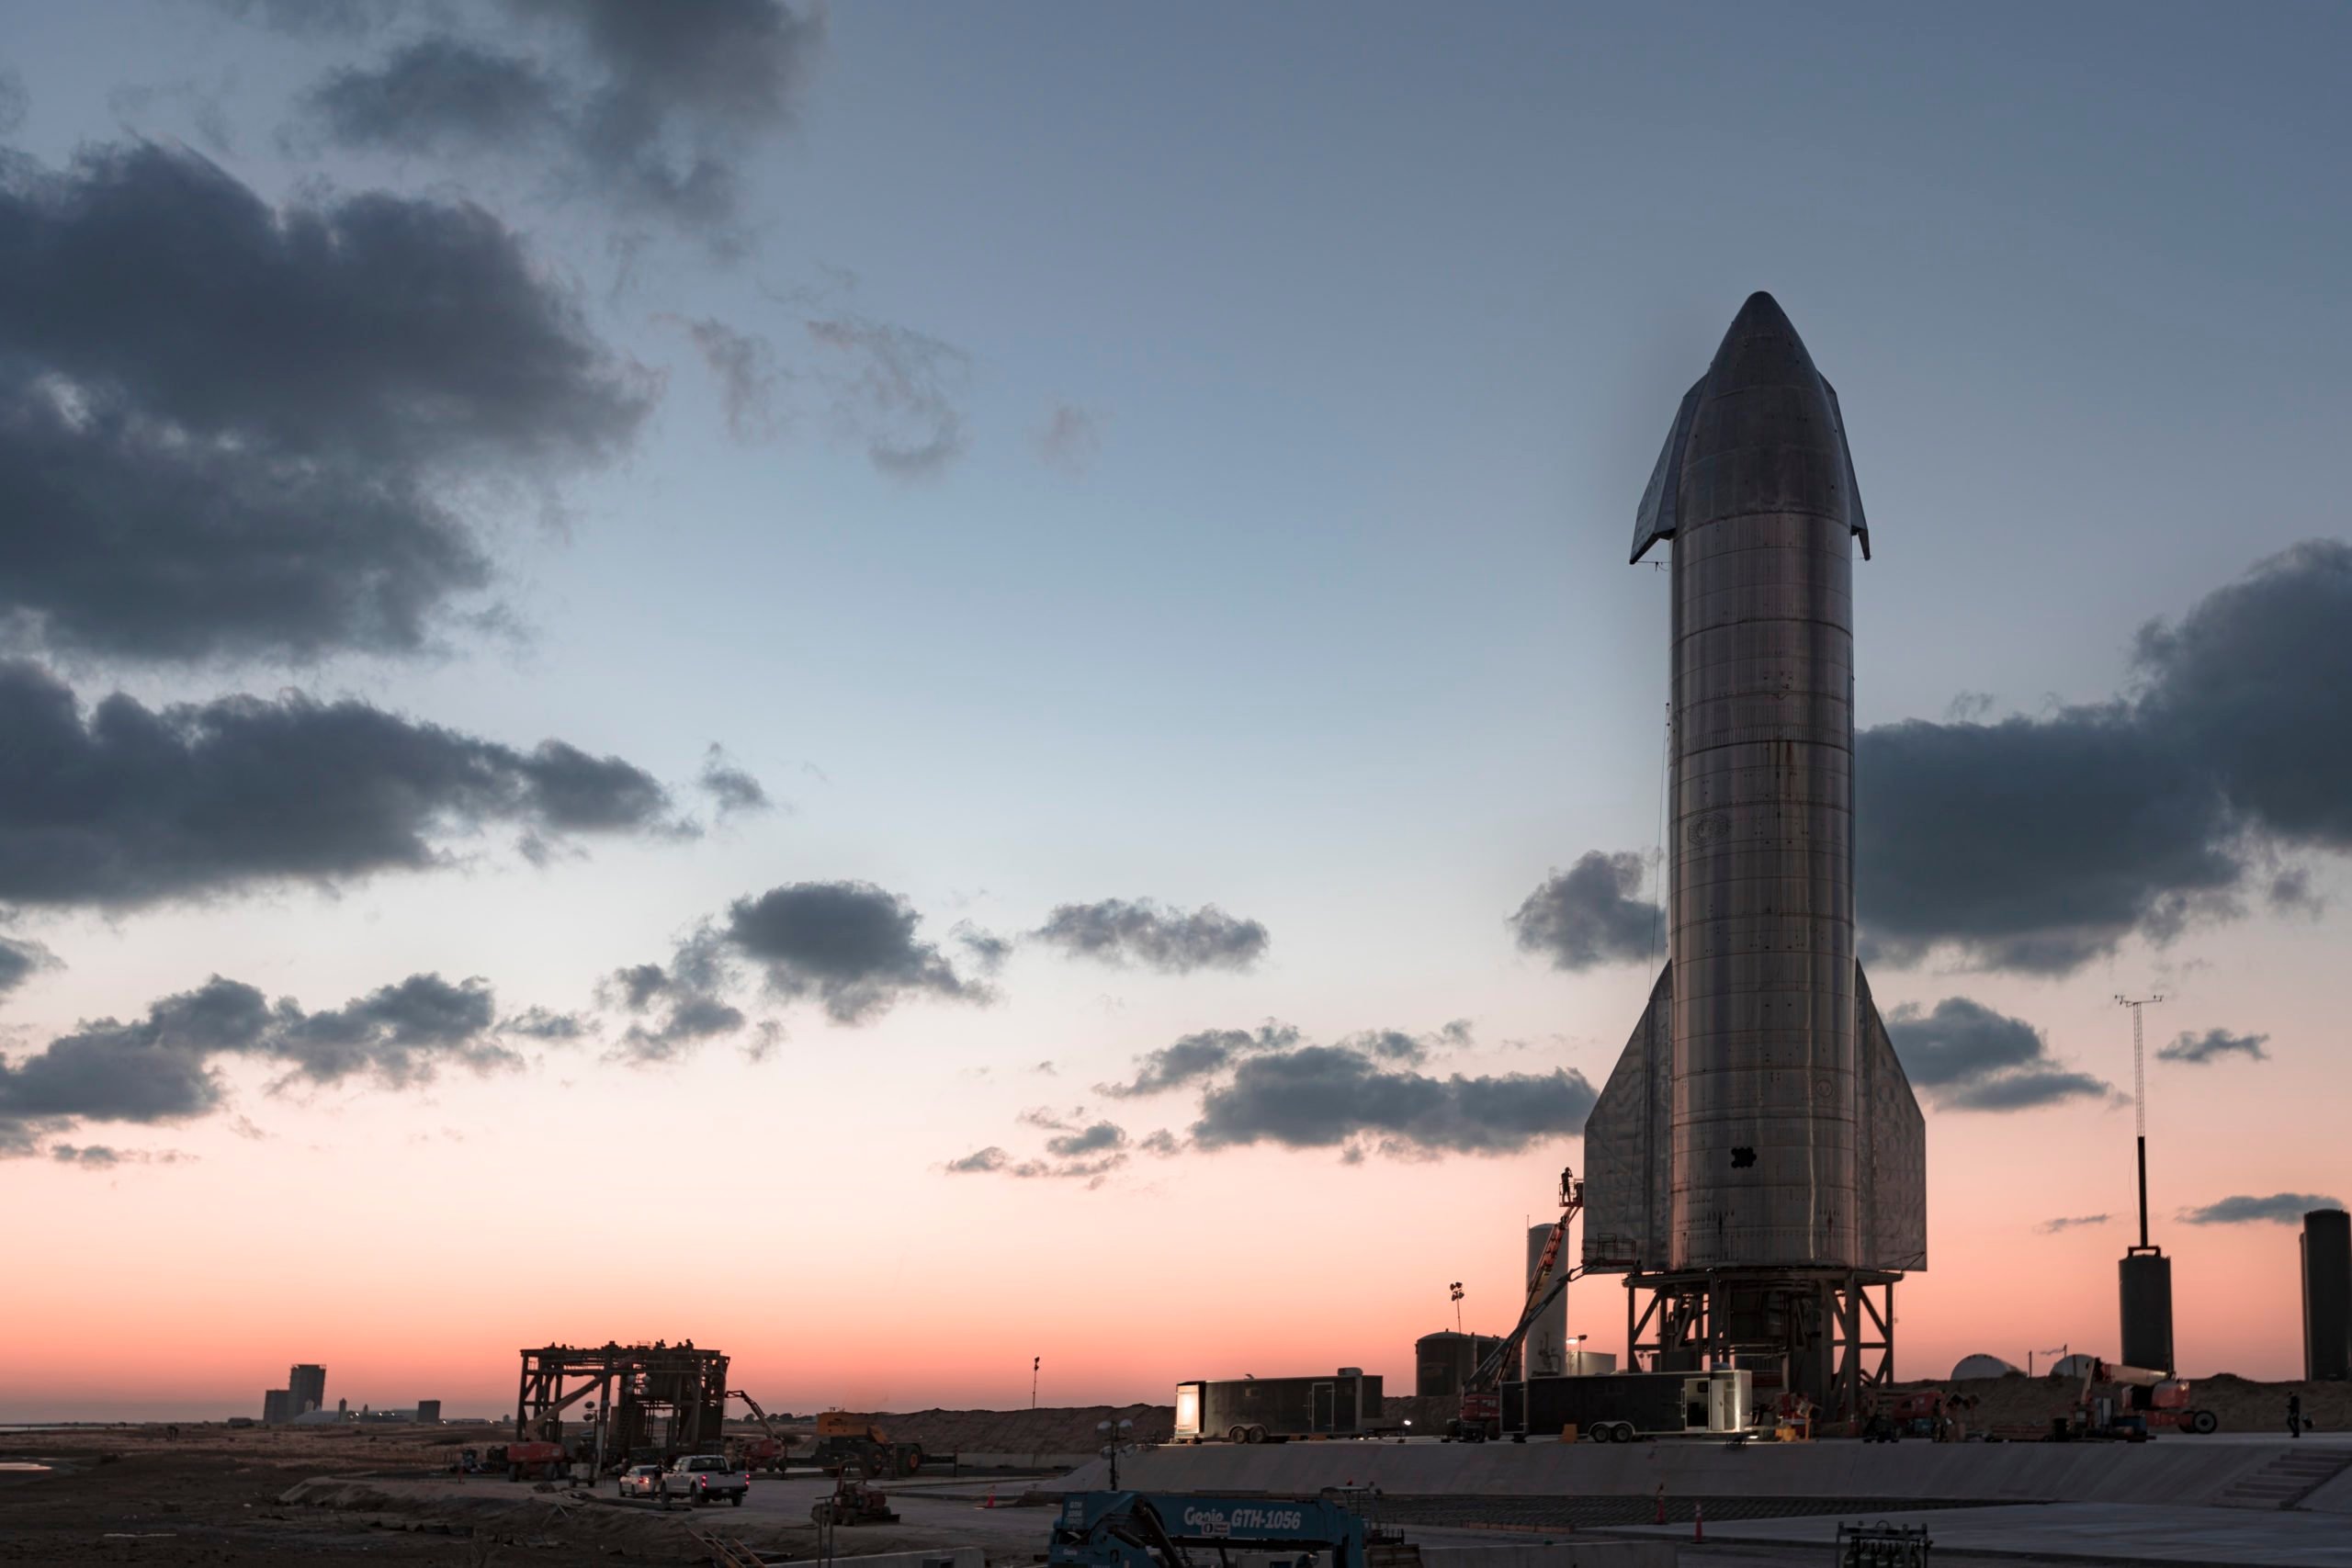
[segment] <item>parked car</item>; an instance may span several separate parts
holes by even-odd
[[[648,1463],[628,1467],[616,1480],[616,1495],[622,1498],[658,1498],[661,1494],[661,1484],[663,1473],[661,1465]]]
[[[750,1474],[731,1468],[724,1454],[706,1454],[683,1457],[660,1477],[657,1495],[665,1506],[672,1500],[684,1500],[699,1507],[722,1498],[740,1507],[749,1491]]]

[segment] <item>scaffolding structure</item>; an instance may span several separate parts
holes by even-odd
[[[1628,1275],[1626,1281],[1628,1370],[1695,1371],[1738,1367],[1751,1370],[1760,1404],[1767,1393],[1802,1393],[1833,1420],[1860,1420],[1875,1394],[1893,1381],[1894,1272],[1862,1270],[1762,1271],[1746,1269]]]
[[[721,1451],[729,1359],[723,1352],[695,1348],[691,1343],[624,1346],[609,1341],[601,1347],[552,1346],[522,1349],[514,1439],[562,1443],[584,1459],[592,1457],[600,1471],[620,1463],[665,1462],[685,1454]]]

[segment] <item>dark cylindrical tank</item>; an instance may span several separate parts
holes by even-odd
[[[1415,1353],[1416,1372],[1415,1393],[1421,1397],[1459,1395],[1481,1361],[1501,1342],[1498,1337],[1448,1331],[1428,1335],[1416,1341]],[[1500,1376],[1507,1380],[1518,1376],[1517,1357],[1501,1370]]]
[[[2352,1214],[2337,1208],[2307,1213],[2301,1240],[2306,1380],[2344,1381],[2352,1376]]]
[[[2120,1359],[2122,1365],[2165,1372],[2175,1371],[2170,1260],[2157,1248],[2132,1248],[2119,1264],[2121,1339]]]

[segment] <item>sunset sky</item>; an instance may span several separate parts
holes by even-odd
[[[2340,456],[2352,414],[2347,12],[2316,6],[1660,6],[635,5],[631,0],[0,0],[0,1186],[8,1213],[0,1420],[254,1414],[293,1360],[326,1363],[329,1399],[500,1413],[520,1345],[655,1337],[723,1348],[770,1408],[954,1406],[1043,1403],[1164,1400],[1176,1379],[1363,1366],[1408,1391],[1417,1335],[1511,1321],[1521,1247],[1653,984],[1668,579],[1624,561],[1634,510],[1679,398],[1750,290],[1773,290],[1840,394],[1876,558],[1856,567],[1858,871],[1865,964],[1928,1115],[1930,1268],[1898,1289],[1903,1375],[1939,1375],[1970,1351],[2111,1350],[2132,1195],[2130,1025],[2114,996],[2147,994],[2152,1209],[2174,1267],[2184,1371],[2298,1374],[2296,1219],[2352,1195],[2342,980],[2352,804],[2352,547]],[[1623,1353],[1623,1292],[1602,1279],[1572,1288],[1570,1330]]]

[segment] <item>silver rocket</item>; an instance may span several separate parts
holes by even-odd
[[[1705,374],[1684,397],[1638,510],[1631,558],[1671,541],[1671,805],[1667,849],[1670,946],[1646,1010],[1587,1122],[1586,1267],[1644,1276],[1919,1269],[1925,1266],[1924,1123],[1856,959],[1854,856],[1852,542],[1869,558],[1870,536],[1838,400],[1778,303],[1759,291],[1743,305]]]

